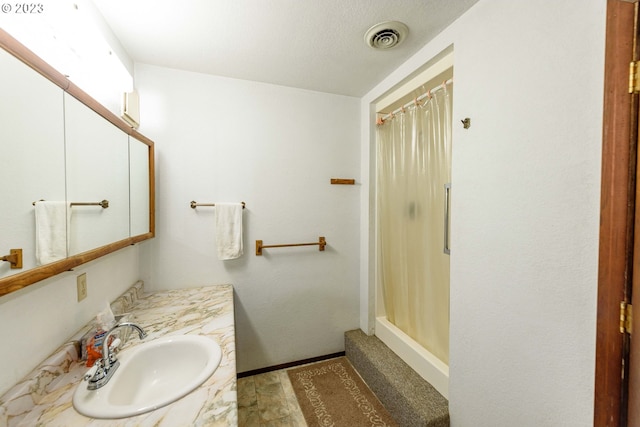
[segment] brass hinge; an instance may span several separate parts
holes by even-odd
[[[633,318],[632,305],[626,302],[622,301],[620,304],[620,332],[625,333],[632,334],[632,322]]]
[[[636,93],[640,93],[640,79],[638,74],[639,68],[639,61],[631,61],[629,68],[629,93],[632,94]]]

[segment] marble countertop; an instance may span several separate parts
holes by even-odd
[[[114,314],[128,313],[128,319],[142,326],[148,334],[145,342],[164,336],[182,334],[196,334],[211,337],[222,347],[222,357],[220,365],[211,377],[201,386],[183,398],[166,406],[145,414],[116,420],[100,420],[88,418],[75,411],[72,404],[72,396],[87,369],[82,361],[78,361],[77,342],[72,340],[64,345],[23,380],[0,397],[0,426],[107,426],[111,427],[142,426],[237,426],[237,414],[235,336],[232,285],[221,285],[149,293],[145,293],[140,282],[111,304]],[[133,346],[141,342],[135,334],[131,334],[123,349]],[[81,336],[91,327],[88,325],[75,336]]]

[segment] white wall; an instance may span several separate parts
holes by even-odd
[[[584,426],[593,424],[594,370],[604,43],[606,1],[515,2],[508,0],[482,0],[362,99],[362,169],[365,182],[371,171],[368,164],[371,137],[369,104],[449,45],[454,44],[454,84],[452,204],[450,404],[453,427],[514,426]],[[367,257],[363,257],[361,284],[361,327],[368,331],[373,279]],[[362,248],[369,248],[369,212],[362,210]],[[369,186],[364,187],[361,208],[367,209]],[[459,123],[462,118],[471,117],[471,128],[465,131]]]
[[[147,281],[157,289],[177,288],[229,283],[234,285],[236,300],[237,369],[241,372],[344,350],[344,331],[358,327],[359,199],[360,186],[330,185],[330,178],[357,178],[359,174],[359,99],[137,64],[135,77],[141,100],[141,131],[156,142],[157,163],[157,236],[150,246],[151,276]],[[238,260],[223,261],[217,260],[214,234],[215,208],[203,207],[193,210],[188,206],[191,200],[206,203],[244,201],[244,255]],[[260,239],[266,244],[317,242],[319,236],[325,236],[329,245],[324,253],[315,247],[265,249],[262,257],[255,256],[255,240]]]
[[[141,275],[139,267],[139,247],[149,243],[145,242],[139,245],[131,246],[79,267],[0,298],[0,367],[0,396],[21,379],[102,310],[107,302],[111,302],[137,281]],[[86,271],[88,295],[82,302],[77,302],[76,277]]]

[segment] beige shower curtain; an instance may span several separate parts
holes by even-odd
[[[449,246],[445,239],[445,216],[449,209],[445,207],[445,185],[450,183],[451,167],[451,87],[441,87],[417,107],[412,107],[377,126],[377,173],[378,267],[387,319],[448,365],[449,351],[449,256],[444,249]]]

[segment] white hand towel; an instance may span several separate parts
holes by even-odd
[[[67,258],[67,232],[70,222],[70,211],[72,210],[67,207],[67,203],[63,201],[38,201],[35,205],[36,239],[35,238],[36,257],[38,264],[41,265]]]
[[[221,260],[226,260],[239,258],[243,253],[242,216],[242,203],[215,203],[215,229],[218,258]]]

